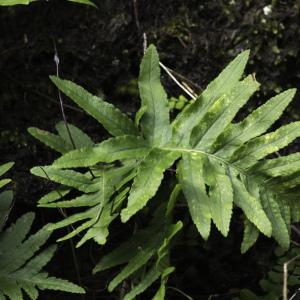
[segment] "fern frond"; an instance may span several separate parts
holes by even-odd
[[[46,205],[59,199],[60,199],[66,195],[72,190],[68,188],[62,188],[62,187],[50,192],[39,199],[38,204],[40,206]]]
[[[88,230],[79,245],[90,237],[105,243],[108,232],[108,225],[119,214],[113,209],[111,215],[105,215],[116,197],[120,197],[121,220],[125,222],[144,208],[156,194],[162,183],[164,173],[169,167],[174,166],[182,190],[192,219],[203,238],[208,239],[212,219],[224,237],[228,234],[234,206],[240,207],[246,219],[244,238],[242,248],[243,252],[253,245],[260,232],[269,237],[273,236],[285,249],[290,245],[289,228],[291,220],[300,219],[300,209],[291,194],[300,187],[299,153],[275,159],[265,159],[266,156],[283,148],[300,136],[300,121],[283,126],[273,132],[265,133],[280,116],[292,99],[295,93],[293,88],[274,97],[248,115],[245,119],[238,123],[233,123],[236,114],[258,88],[259,84],[251,75],[241,80],[249,55],[249,50],[237,56],[201,94],[178,114],[170,125],[166,94],[160,83],[159,58],[154,46],[149,46],[142,61],[139,78],[139,88],[142,102],[141,108],[136,117],[136,125],[126,116],[109,104],[87,92],[82,88],[71,82],[52,77],[53,81],[61,90],[101,123],[114,137],[100,143],[65,153],[46,170],[50,179],[88,194],[75,199],[42,203],[50,207],[88,207],[85,211],[79,212],[52,226],[52,229],[61,227],[78,222],[79,226],[66,237],[70,237],[83,230]],[[103,163],[108,164],[106,172],[116,172],[107,183],[108,192],[104,198],[100,187],[103,177],[96,175],[104,168]],[[90,167],[97,178],[93,178],[87,173],[60,169]],[[111,287],[115,287],[126,274],[131,275],[140,269],[141,265],[137,260],[135,270],[130,274],[126,271]],[[33,169],[33,173],[45,178],[40,169]],[[169,219],[174,205],[169,206],[169,213],[162,218]],[[127,171],[119,176],[117,172],[127,165]],[[127,196],[127,207],[123,205]],[[66,132],[62,136],[67,139]],[[292,207],[296,208],[294,213]]]
[[[26,239],[34,219],[34,213],[28,213],[17,220],[18,221],[5,231],[0,233],[0,296],[6,300],[5,296],[12,300],[23,299],[22,289],[32,300],[36,300],[39,294],[38,289],[48,289],[66,291],[74,293],[84,293],[85,291],[80,287],[65,280],[53,277],[49,277],[47,273],[41,271],[43,267],[47,264],[52,257],[56,248],[54,245],[35,255],[42,245],[46,242],[51,233],[45,227],[40,230]]]

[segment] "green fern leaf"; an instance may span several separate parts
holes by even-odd
[[[235,86],[242,75],[249,56],[249,51],[244,51],[233,60],[220,74],[215,80],[210,83],[200,97],[198,97],[196,101],[186,107],[177,117],[173,123],[173,137],[175,144],[180,145],[185,145],[189,142],[191,131],[196,125],[198,125],[203,117],[207,112],[212,105],[221,97],[231,91],[231,89]]]
[[[95,190],[93,193],[91,192],[84,194],[73,199],[54,202],[52,202],[61,197],[54,197],[55,200],[48,202],[44,202],[38,205],[44,207],[56,207],[60,208],[77,207],[81,207],[85,209],[85,211],[77,212],[54,224],[49,225],[49,230],[55,230],[67,226],[72,225],[72,230],[65,236],[57,240],[62,241],[75,236],[86,229],[87,231],[78,243],[77,246],[81,245],[88,240],[92,238],[99,244],[104,244],[109,233],[108,228],[110,223],[119,215],[113,212],[120,209],[120,207],[125,200],[129,189],[126,185],[132,178],[133,174],[132,170],[136,163],[127,163],[126,165],[119,167],[106,167],[94,170],[94,175],[97,176],[93,181],[91,191]],[[74,226],[77,223],[81,224]],[[114,196],[117,191],[118,193]]]
[[[85,291],[78,286],[65,280],[53,277],[49,277],[47,273],[40,271],[49,261],[52,257],[56,248],[55,246],[50,247],[36,255],[36,253],[49,237],[50,233],[45,227],[40,230],[36,233],[25,240],[34,219],[34,213],[28,213],[19,218],[16,223],[9,228],[4,232],[0,234],[0,295],[4,300],[6,295],[10,300],[23,300],[23,295],[22,290],[24,290],[31,300],[36,300],[39,294],[38,289],[49,289],[65,291],[76,293],[84,293]]]
[[[167,168],[171,166],[180,155],[180,152],[171,152],[163,150],[155,149],[149,153],[149,154],[143,161],[138,169],[136,178],[134,180],[128,199],[128,203],[126,208],[122,210],[121,214],[121,218],[122,222],[127,222],[134,214],[145,206],[150,199],[154,196],[158,189],[163,178],[163,174]],[[155,161],[155,164],[152,162]]]
[[[0,176],[4,175],[5,173],[13,167],[14,163],[15,162],[7,162],[9,163],[2,164],[0,167]]]
[[[248,219],[264,234],[270,237],[272,233],[272,226],[269,220],[262,207],[260,202],[257,198],[252,196],[246,189],[242,182],[233,176],[231,176],[232,185],[234,193],[234,203],[243,210]]]
[[[272,98],[264,104],[255,110],[247,117],[239,123],[235,124],[231,124],[225,130],[219,137],[216,142],[214,146],[215,154],[221,157],[230,157],[236,149],[242,145],[247,141],[262,134],[277,120],[294,97],[296,90],[294,89],[290,89]]]
[[[198,155],[188,154],[184,154],[178,166],[178,177],[188,204],[189,210],[193,221],[202,237],[207,240],[210,232],[211,219],[210,200],[206,193],[203,178],[203,168],[205,157]]]
[[[275,202],[274,195],[269,191],[262,191],[261,196],[261,202],[265,212],[272,225],[272,230],[273,236],[278,242],[281,247],[286,250],[289,248],[290,240],[288,229],[287,229],[285,221],[282,216],[281,213],[279,206],[276,201]]]
[[[138,133],[137,129],[135,126],[134,122],[119,110],[112,105],[102,100],[101,98],[94,96],[81,87],[77,85],[70,81],[64,80],[54,76],[50,76],[50,78],[55,85],[65,94],[82,108],[93,117],[102,124],[105,129],[114,136],[129,135],[137,135]]]
[[[287,201],[283,198],[278,195],[273,195],[276,197],[274,198],[279,207],[281,215],[283,219],[289,234],[290,237],[291,233],[291,209]]]
[[[0,188],[4,187],[5,186],[12,181],[10,180],[12,179],[1,179],[0,182]]]
[[[205,165],[205,171],[204,179],[206,183],[209,187],[209,198],[212,219],[216,226],[224,236],[228,236],[230,222],[232,213],[233,203],[233,192],[230,179],[226,173],[226,167],[223,166],[218,162],[210,158]]]
[[[42,202],[40,200],[38,206],[41,207],[63,208],[78,207],[91,207],[99,203],[102,196],[102,191],[97,191],[99,192],[84,194],[82,195],[70,200],[58,201],[54,202],[56,199],[50,202],[49,201],[45,202]],[[57,193],[57,190],[52,192]]]
[[[255,243],[257,240],[259,236],[259,232],[257,228],[254,224],[249,221],[249,219],[245,218],[244,221],[244,231],[243,240],[241,246],[241,253],[243,254],[249,250]]]
[[[65,188],[59,188],[55,190],[50,192],[39,199],[38,204],[38,205],[42,207],[44,205],[48,204],[57,200],[60,199],[66,195],[71,191],[71,189]]]
[[[34,137],[42,142],[51,148],[63,154],[69,151],[74,150],[74,148],[81,148],[87,146],[93,146],[93,142],[88,135],[87,135],[78,128],[72,124],[68,124],[68,131],[63,121],[56,124],[56,128],[59,134],[60,135],[56,135],[51,133],[34,127],[28,128],[28,132]],[[69,131],[71,136],[70,140]]]
[[[28,127],[28,132],[34,137],[49,147],[60,153],[66,153],[72,149],[71,145],[66,142],[62,137],[58,136],[47,131],[42,130],[34,127],[30,127],[29,129]]]
[[[107,255],[102,258],[96,265],[93,270],[94,274],[101,271],[120,265],[126,263],[131,259],[137,255],[139,251],[139,246],[145,244],[147,240],[149,240],[154,233],[154,230],[142,230],[142,229],[138,231],[126,241],[117,248],[112,251]]]
[[[152,299],[153,300],[164,300],[165,298],[166,289],[166,285],[168,278],[169,275],[175,271],[175,268],[173,267],[169,267],[165,269],[161,276],[161,284],[159,289]]]
[[[70,170],[62,170],[54,168],[50,166],[45,166],[41,167],[35,167],[30,170],[31,173],[37,176],[55,181],[56,182],[67,186],[72,187],[80,191],[87,192],[94,192],[99,189],[92,181],[88,176],[81,173]]]
[[[140,67],[140,73],[138,82],[142,106],[146,108],[141,119],[141,128],[144,135],[152,146],[160,146],[167,143],[171,137],[171,130],[169,118],[169,113],[167,96],[160,82],[160,70],[158,53],[153,45],[150,45],[146,51]]]
[[[231,161],[236,165],[241,168],[248,168],[254,165],[258,160],[263,158],[269,154],[273,153],[277,151],[286,146],[298,137],[300,136],[300,120],[281,127],[275,131],[253,139],[237,150],[232,156]]]
[[[163,273],[164,269],[169,267],[169,253],[170,243],[174,236],[182,229],[183,225],[184,224],[180,221],[179,221],[175,224],[168,224],[166,228],[165,238],[164,239],[162,244],[158,250],[157,253],[157,260],[156,265],[157,269],[161,271]],[[167,265],[164,264],[167,263]]]
[[[270,159],[262,161],[255,165],[249,172],[251,172],[256,175],[257,174],[261,173],[268,176],[272,177],[283,176],[291,175],[292,174],[300,169],[300,153],[295,153],[289,155],[273,159]]]
[[[9,162],[7,163],[6,163],[2,165],[0,165],[0,176],[1,176],[7,172],[14,164],[13,162]],[[11,179],[7,178],[3,178],[5,179],[0,179],[0,188],[1,188],[5,186],[11,182]]]
[[[72,146],[73,151],[73,147],[72,143],[74,142],[75,146],[75,148],[80,148],[85,147],[92,146],[95,144],[94,143],[90,137],[81,130],[75,126],[69,123],[67,125],[70,132],[69,136],[69,134],[67,129],[65,123],[61,121],[56,124],[55,127],[60,136],[64,141]],[[71,141],[70,136],[71,135],[72,140]]]
[[[108,291],[113,291],[121,282],[132,274],[149,261],[149,260],[155,253],[161,242],[163,235],[163,233],[156,233],[156,235],[152,236],[143,246],[138,248],[138,252],[137,253],[128,263],[121,271],[110,283],[108,287]]]
[[[192,132],[191,143],[196,149],[200,149],[205,151],[209,150],[215,141],[218,136],[222,133],[227,126],[233,119],[239,110],[249,99],[254,92],[259,88],[259,84],[254,80],[252,76],[249,76],[243,80],[237,83],[230,92],[226,95],[221,96],[217,101],[215,101],[208,111],[204,116],[201,122],[194,128]]]
[[[0,6],[4,6],[21,5],[27,5],[31,3],[32,2],[38,1],[36,0],[3,0],[0,2]]]
[[[108,192],[102,201],[102,205],[103,207],[100,215],[98,214],[96,220],[92,226],[88,230],[86,233],[77,244],[76,247],[80,247],[83,244],[90,239],[94,239],[98,244],[103,245],[105,244],[108,236],[109,232],[108,228],[110,224],[117,216],[117,214],[114,214],[112,204],[116,207],[120,206],[120,205],[126,198],[129,188],[126,188],[116,196],[111,205],[105,205],[111,195],[114,191]]]
[[[107,163],[119,160],[135,158],[144,157],[150,150],[145,140],[139,137],[131,136],[123,136],[121,137],[111,138],[99,144],[94,147],[89,147],[76,150],[70,152],[64,155],[58,159],[52,165],[57,168],[85,167],[92,166],[99,162],[103,162]]]
[[[136,299],[136,295],[137,296],[142,293],[150,286],[160,277],[161,273],[157,270],[156,266],[153,266],[147,273],[141,282],[133,288],[130,292],[125,295],[124,300],[129,300]]]

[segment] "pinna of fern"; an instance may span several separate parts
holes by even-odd
[[[239,207],[244,215],[244,236],[241,248],[242,253],[246,251],[257,241],[259,233],[275,238],[281,247],[288,249],[290,242],[290,223],[300,219],[299,205],[296,199],[299,194],[299,178],[300,157],[298,153],[272,159],[265,159],[268,155],[278,151],[300,136],[300,121],[285,125],[273,132],[266,132],[279,117],[294,97],[296,90],[291,88],[275,96],[252,112],[243,120],[237,123],[232,120],[239,111],[259,88],[259,83],[251,76],[242,77],[249,55],[249,51],[245,51],[238,55],[202,93],[176,116],[174,120],[170,120],[167,96],[160,82],[159,56],[155,48],[152,44],[147,50],[141,64],[138,82],[141,101],[141,108],[137,113],[134,121],[111,104],[91,94],[81,87],[70,81],[51,76],[51,80],[60,90],[100,123],[113,136],[101,143],[91,144],[89,138],[81,131],[73,126],[74,140],[84,140],[77,149],[69,151],[68,145],[68,137],[61,133],[64,129],[59,125],[57,135],[35,128],[30,128],[28,132],[63,155],[50,166],[36,167],[31,170],[33,174],[60,183],[62,193],[51,192],[40,200],[39,205],[47,207],[84,207],[83,211],[52,225],[50,229],[57,229],[74,223],[81,222],[73,231],[62,239],[70,238],[86,230],[77,246],[92,238],[100,244],[104,244],[109,234],[108,228],[111,222],[120,215],[122,222],[126,222],[148,205],[150,200],[155,197],[160,186],[166,170],[174,165],[176,169],[177,190],[181,190],[185,197],[189,213],[200,235],[205,239],[209,237],[212,220],[223,236],[228,236],[233,207]],[[83,194],[71,200],[65,200],[60,197],[69,192],[72,187]],[[85,167],[92,171],[83,173],[75,169]]]

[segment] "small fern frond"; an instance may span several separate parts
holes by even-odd
[[[80,287],[65,280],[53,277],[49,277],[47,273],[41,271],[43,267],[47,264],[52,257],[56,248],[55,246],[51,246],[36,255],[42,245],[46,242],[50,235],[47,226],[43,228],[36,233],[30,236],[26,239],[34,219],[34,213],[27,213],[18,219],[17,222],[5,231],[0,233],[0,298],[5,299],[7,297],[12,300],[23,299],[23,295],[22,291],[23,289],[30,299],[36,300],[39,294],[38,289],[48,289],[65,291],[73,293],[84,293],[85,291]]]

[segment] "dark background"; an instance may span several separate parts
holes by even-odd
[[[27,134],[27,127],[34,126],[53,132],[56,122],[62,119],[56,90],[47,76],[57,73],[54,60],[55,46],[58,54],[60,76],[80,84],[93,93],[100,95],[131,115],[135,112],[139,104],[137,85],[138,68],[143,52],[143,33],[147,33],[147,41],[156,45],[163,63],[191,81],[190,86],[198,93],[221,71],[224,66],[242,50],[251,48],[251,56],[247,71],[256,74],[256,78],[262,85],[261,90],[238,115],[243,116],[252,108],[262,103],[269,97],[287,88],[299,86],[300,69],[299,46],[300,39],[299,15],[300,1],[262,1],[240,0],[223,1],[209,0],[205,1],[195,0],[139,0],[135,1],[103,0],[94,0],[99,9],[74,4],[61,0],[37,1],[29,6],[0,7],[0,162],[15,161],[16,165],[11,175],[14,180],[15,205],[10,221],[29,210],[37,212],[36,228],[47,222],[61,219],[59,212],[55,211],[36,209],[36,202],[43,194],[51,189],[52,185],[31,176],[29,170],[32,166],[49,164],[57,155]],[[215,231],[210,239],[198,249],[194,247],[184,247],[177,249],[174,259],[179,270],[169,284],[183,289],[196,299],[207,299],[210,294],[219,294],[214,299],[228,299],[241,288],[248,287],[257,290],[257,282],[265,273],[275,245],[272,241],[260,240],[257,246],[243,257],[239,252],[241,230],[234,221],[231,235],[225,240]],[[81,280],[88,291],[86,299],[118,299],[117,294],[107,295],[104,289],[117,270],[91,276],[91,270],[100,255],[96,245],[87,245],[77,251]],[[67,120],[82,129],[99,141],[107,136],[103,129],[92,119],[82,112],[69,100],[65,98]],[[69,243],[60,243],[58,253],[48,268],[56,275],[77,281]],[[300,108],[298,94],[290,107],[276,126],[299,119]],[[184,93],[163,72],[162,80],[169,96],[178,96]],[[41,299],[53,299],[53,294],[58,299],[83,299],[73,295],[43,292]],[[299,142],[288,147],[285,153],[299,151]],[[170,299],[184,299],[170,289]],[[270,4],[272,12],[266,16],[263,9]],[[182,260],[182,253],[190,259]],[[144,295],[139,299],[149,299]]]

